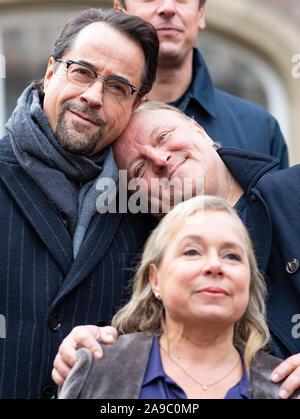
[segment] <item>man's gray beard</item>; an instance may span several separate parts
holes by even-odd
[[[55,135],[61,147],[73,153],[81,155],[88,156],[92,154],[103,135],[104,129],[106,125],[104,121],[98,121],[99,125],[99,129],[95,134],[88,136],[84,136],[84,133],[89,129],[78,123],[72,120],[73,130],[67,127],[66,121],[64,117],[68,107],[63,107],[59,115],[55,131]]]

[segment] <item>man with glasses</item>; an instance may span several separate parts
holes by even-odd
[[[279,167],[284,168],[288,166],[288,157],[286,145],[277,121],[267,112],[259,106],[228,94],[214,87],[205,62],[199,50],[195,47],[199,32],[205,29],[205,0],[118,0],[114,2],[116,7],[120,7],[130,14],[138,16],[151,23],[157,30],[161,45],[156,80],[151,91],[147,96],[149,100],[165,102],[177,107],[204,127],[209,136],[225,147],[233,147],[270,155],[278,158],[280,163]]]
[[[72,17],[56,42],[44,79],[28,86],[19,98],[17,106],[7,125],[8,134],[0,142],[0,212],[2,221],[0,229],[0,313],[5,322],[5,332],[0,337],[0,398],[55,398],[55,387],[51,377],[52,362],[63,338],[77,324],[109,324],[111,317],[127,297],[127,284],[131,276],[132,260],[141,249],[152,225],[152,219],[128,214],[96,214],[96,198],[103,192],[94,187],[103,176],[118,181],[118,172],[110,145],[125,128],[134,109],[151,88],[155,77],[159,44],[156,32],[152,26],[137,17],[130,16],[118,10],[89,9]]]

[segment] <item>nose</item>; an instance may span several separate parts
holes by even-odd
[[[85,101],[90,107],[101,107],[103,104],[104,83],[101,79],[100,79],[98,79],[94,81],[92,85],[87,88],[84,91],[81,95],[81,100]]]
[[[212,277],[217,278],[223,277],[223,273],[224,274],[221,262],[217,252],[213,251],[211,251],[207,256],[205,260],[205,263],[203,267],[203,274]]]
[[[159,149],[151,149],[149,152],[149,156],[152,162],[154,171],[157,174],[162,174],[163,171],[168,167],[169,161],[171,157],[170,153],[168,151]]]
[[[172,17],[176,12],[175,0],[162,0],[159,2],[159,6],[157,10],[157,13],[162,16]]]

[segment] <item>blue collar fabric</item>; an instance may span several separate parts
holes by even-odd
[[[142,399],[185,399],[187,398],[183,390],[167,375],[163,369],[160,354],[159,337],[155,336],[153,343],[146,372],[144,378],[142,387],[139,398]],[[242,359],[244,372],[241,380],[229,390],[225,398],[226,399],[251,399],[252,396],[249,390],[249,379],[244,364],[242,353],[239,351]]]
[[[203,58],[198,49],[194,48],[193,55],[193,78],[191,83],[187,91],[180,98],[170,104],[179,108],[184,111],[188,105],[190,100],[194,100],[211,116],[216,119],[217,117],[217,110],[218,108],[215,96],[215,89],[212,82],[208,69]]]

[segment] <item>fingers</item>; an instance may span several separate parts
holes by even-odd
[[[114,327],[108,326],[104,327],[98,328],[98,338],[101,339],[102,342],[107,344],[111,344],[115,342],[118,336],[118,332],[117,331]]]
[[[61,344],[53,364],[52,378],[58,386],[62,386],[71,369],[77,360],[76,350],[79,345],[89,349],[95,359],[99,359],[103,357],[103,352],[101,346],[98,341],[99,339],[106,344],[110,344],[114,343],[117,337],[117,332],[115,328],[109,326],[105,327],[99,327],[91,325],[84,326],[78,326],[74,328]]]
[[[294,392],[296,390],[300,388],[300,354],[296,354],[288,358],[284,361],[272,372],[271,379],[272,381],[277,383],[283,380],[285,380],[281,386],[279,392],[279,397],[283,399],[289,398]]]
[[[71,369],[68,365],[63,362],[61,357],[60,354],[57,354],[54,361],[52,373],[52,378],[53,380],[58,386],[62,386]]]

